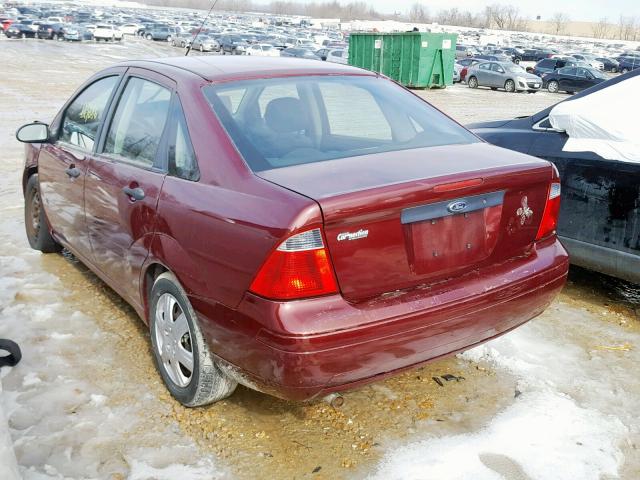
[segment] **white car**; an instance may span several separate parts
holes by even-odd
[[[246,50],[246,55],[260,56],[265,57],[276,57],[280,56],[279,51],[273,45],[267,44],[254,44],[249,46]]]
[[[331,49],[327,54],[326,61],[341,64],[348,65],[348,50],[342,49]]]
[[[121,41],[123,38],[123,34],[121,30],[112,25],[106,24],[98,24],[93,32],[94,39],[97,41],[103,40],[106,41]]]
[[[120,29],[124,35],[136,35],[139,30],[141,27],[141,25],[133,23],[129,23],[121,26]]]

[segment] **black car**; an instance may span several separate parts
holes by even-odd
[[[492,144],[549,160],[558,168],[561,178],[562,198],[558,229],[561,241],[570,253],[571,263],[640,284],[640,179],[640,163],[636,163],[607,160],[592,152],[570,152],[562,150],[568,138],[566,133],[553,128],[548,118],[552,107],[527,117],[468,125],[476,134]],[[640,69],[609,80],[565,100],[572,101],[633,77],[640,75]]]
[[[12,24],[4,32],[7,38],[36,38],[36,32],[31,25],[19,24]]]
[[[64,24],[60,23],[55,23],[51,24],[45,23],[38,26],[37,34],[37,38],[42,39],[47,39],[64,40]]]
[[[236,55],[241,55],[246,53],[246,49],[248,44],[243,37],[239,35],[224,35],[219,38],[218,42],[220,46],[220,52],[225,55],[227,54]]]
[[[619,62],[614,59],[606,57],[598,57],[595,59],[603,63],[604,69],[606,71],[610,72],[615,73],[619,71]]]
[[[578,66],[580,62],[576,59],[560,58],[547,58],[539,61],[533,68],[532,73],[538,76],[543,77],[547,74],[554,72],[555,70],[569,66]]]
[[[622,56],[617,59],[619,63],[619,71],[622,73],[626,73],[633,70],[640,68],[640,57],[636,56]]]
[[[569,66],[557,70],[546,75],[543,80],[543,88],[547,88],[550,93],[555,93],[562,91],[571,93],[580,91],[603,82],[607,79],[603,73],[598,70],[593,68]]]

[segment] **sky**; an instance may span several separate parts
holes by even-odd
[[[640,17],[640,0],[544,0],[522,0],[518,1],[510,0],[428,0],[422,2],[432,14],[439,10],[456,7],[462,10],[468,10],[477,12],[483,9],[485,5],[495,3],[512,4],[520,8],[522,13],[534,19],[538,15],[542,16],[542,20],[549,19],[554,13],[559,11],[568,14],[573,21],[596,21],[604,17],[617,21],[621,13],[627,16],[635,16]],[[366,2],[372,4],[376,10],[385,13],[393,13],[395,10],[405,14],[416,0],[370,0]],[[349,0],[339,0],[343,3],[348,3]],[[305,2],[314,0],[301,0]]]

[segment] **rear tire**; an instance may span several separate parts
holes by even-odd
[[[557,93],[559,90],[559,85],[557,81],[553,80],[548,83],[547,88],[550,93]]]
[[[469,77],[467,84],[468,83],[469,88],[473,88],[474,89],[478,87],[478,82],[476,77],[474,76]]]
[[[28,180],[25,191],[25,228],[28,241],[31,248],[38,250],[44,253],[55,253],[61,251],[62,247],[52,238],[50,231],[50,227],[46,218],[40,195],[39,189],[38,174],[33,174]]]
[[[152,348],[157,368],[169,391],[179,402],[188,407],[201,406],[222,400],[232,394],[237,386],[237,382],[228,377],[218,366],[210,352],[207,344],[197,323],[197,317],[183,288],[173,274],[166,272],[158,276],[153,285],[149,301],[149,323]]]

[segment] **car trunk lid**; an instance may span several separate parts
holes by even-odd
[[[314,199],[322,208],[325,236],[342,294],[347,300],[356,301],[395,291],[438,282],[479,271],[484,267],[531,252],[544,209],[553,169],[548,162],[488,145],[476,143],[399,151],[325,161],[259,172],[262,178]]]

